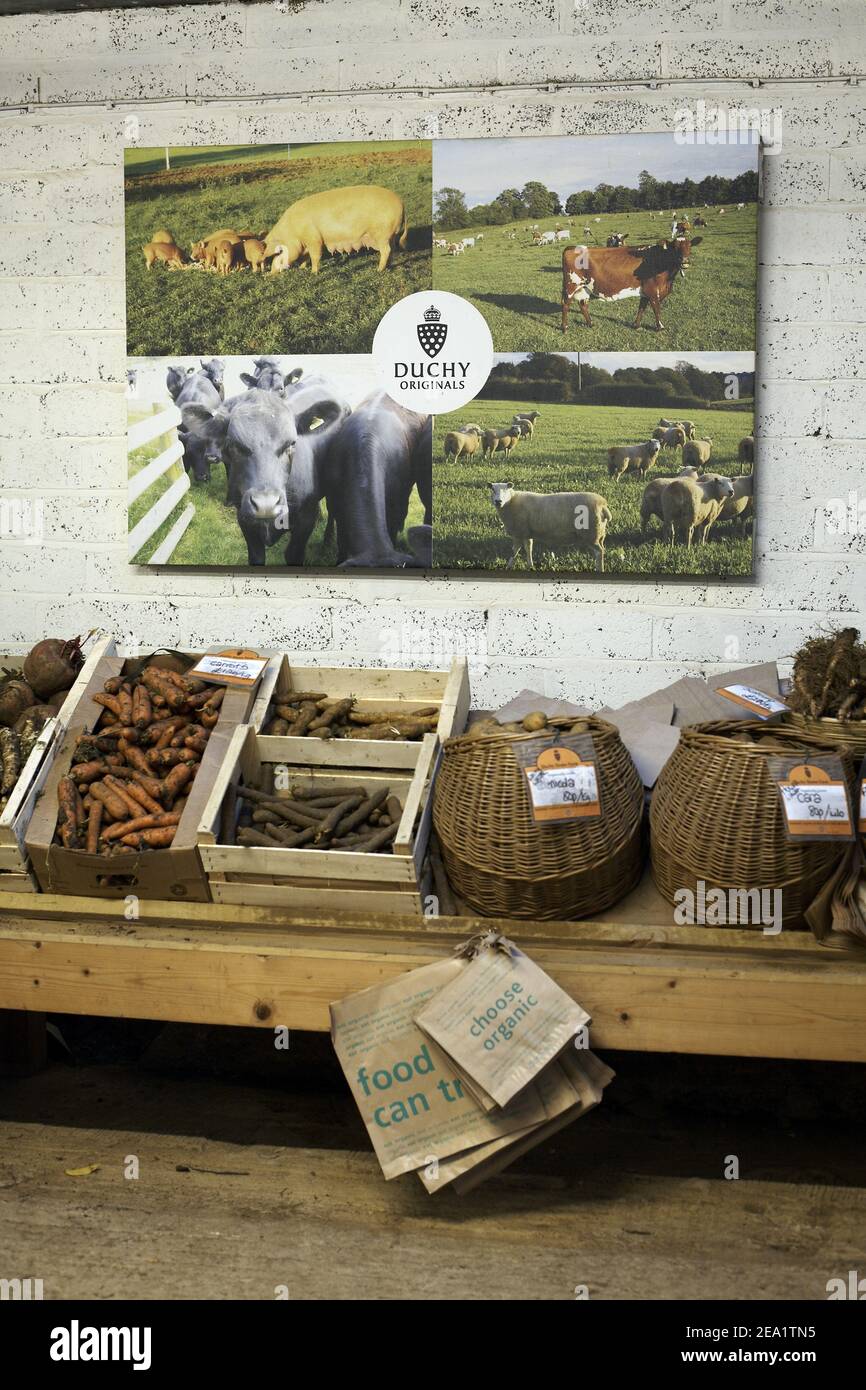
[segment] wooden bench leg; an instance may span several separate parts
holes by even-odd
[[[47,1043],[46,1018],[45,1013],[13,1010],[0,1010],[0,1076],[29,1076],[43,1069],[47,1062]]]

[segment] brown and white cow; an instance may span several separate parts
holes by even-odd
[[[639,295],[639,303],[634,326],[638,328],[648,305],[653,309],[657,331],[663,328],[659,312],[661,304],[671,292],[676,278],[689,264],[691,250],[703,240],[699,237],[690,240],[683,238],[640,247],[613,247],[568,246],[563,252],[562,331],[567,332],[568,312],[573,302],[579,304],[585,324],[591,328],[592,322],[587,305],[590,297],[613,300]]]

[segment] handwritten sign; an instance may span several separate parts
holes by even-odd
[[[252,652],[239,657],[228,653],[204,655],[188,674],[210,682],[235,687],[252,688],[260,678],[267,664],[267,659],[258,657]]]
[[[599,817],[602,813],[597,773],[591,738],[585,735],[570,737],[566,735],[562,740],[544,744],[536,739],[519,751],[518,757],[526,777],[533,817],[536,822],[564,821],[584,817]],[[573,746],[581,742],[583,747]]]
[[[716,693],[738,704],[763,719],[767,719],[788,711],[789,707],[782,701],[750,686],[739,684],[733,684],[729,686],[717,688]]]
[[[778,786],[787,834],[793,839],[855,838],[847,787],[839,758],[823,757],[810,760],[772,759],[767,765]]]

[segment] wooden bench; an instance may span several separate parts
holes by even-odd
[[[675,926],[671,910],[648,880],[597,922],[520,922],[465,918],[400,919],[306,913],[292,917],[273,907],[140,902],[138,920],[125,920],[123,902],[45,895],[5,894],[0,905],[0,1010],[75,1013],[226,1025],[328,1030],[328,1002],[442,956],[477,930],[496,926],[525,947],[592,1014],[591,1041],[598,1048],[866,1062],[866,950],[820,947],[810,934],[786,932],[772,937],[753,930]],[[33,1020],[7,1020],[0,1037],[33,1046]]]

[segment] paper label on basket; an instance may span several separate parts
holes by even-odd
[[[508,1104],[563,1050],[589,1021],[589,1015],[535,963],[509,942],[482,947],[472,959],[462,959],[462,971],[419,1010],[414,1019],[424,1034],[442,1048],[500,1107]]]
[[[536,739],[515,745],[515,754],[526,778],[534,820],[538,822],[564,821],[584,817],[599,817],[602,813],[594,750],[591,737],[584,735],[563,735],[553,741]]]
[[[860,770],[859,777],[859,801],[858,830],[861,835],[866,835],[866,757],[864,757]]]
[[[386,1178],[393,1178],[472,1147],[544,1122],[546,1109],[534,1085],[505,1109],[486,1114],[466,1090],[446,1054],[413,1023],[414,1015],[441,987],[461,974],[464,963],[454,957],[405,973],[383,985],[370,988],[331,1005],[331,1034],[334,1047]]]
[[[788,711],[789,706],[782,701],[748,685],[734,684],[728,686],[718,687],[714,692],[742,706],[763,719],[768,719]]]
[[[201,658],[187,674],[210,682],[244,688],[252,688],[260,679],[267,664],[267,658],[258,658],[253,652],[240,657],[225,652],[225,654],[208,654]]]
[[[822,756],[804,760],[796,757],[768,759],[768,770],[778,786],[782,806],[784,827],[789,838],[797,840],[822,840],[828,837],[849,840],[854,839],[853,819],[849,801],[848,790],[840,758],[833,756]]]

